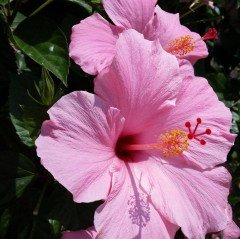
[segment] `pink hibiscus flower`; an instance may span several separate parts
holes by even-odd
[[[240,238],[240,231],[239,227],[235,224],[236,223],[232,221],[232,222],[228,224],[227,228],[222,231],[223,232],[219,234],[225,239],[236,239]]]
[[[48,111],[50,119],[43,124],[41,134],[36,142],[38,156],[41,158],[41,162],[63,186],[71,192],[76,202],[89,202],[102,199],[106,201],[96,211],[94,221],[96,231],[95,238],[142,238],[163,239],[173,238],[180,226],[185,235],[190,239],[203,238],[206,233],[223,230],[230,220],[227,214],[230,176],[225,168],[217,165],[224,163],[228,152],[236,136],[229,133],[231,122],[231,113],[218,99],[206,80],[202,78],[192,79],[192,67],[186,64],[180,68],[176,58],[163,50],[158,41],[152,42],[144,39],[142,35],[133,30],[123,32],[116,44],[116,54],[110,67],[100,73],[95,80],[95,95],[80,91],[71,93],[63,97]],[[71,232],[65,234],[71,236]]]
[[[240,230],[238,226],[233,221],[227,225],[226,229],[225,229],[221,232],[220,233],[216,233],[212,234],[211,239],[239,239],[240,237]],[[71,232],[71,235],[73,236],[75,236],[74,233],[76,232]],[[65,239],[69,239],[72,237],[64,237]],[[65,236],[70,236],[70,234],[67,234],[66,232]],[[80,232],[82,233],[86,232],[84,231]],[[95,237],[91,237],[88,239],[93,238]],[[77,237],[73,237],[73,239]]]
[[[95,229],[96,228],[92,227],[87,230],[75,231],[67,231],[63,233],[62,239],[93,239],[97,238],[97,234],[98,234]]]
[[[179,14],[173,14],[165,12],[158,6],[155,7],[157,0],[103,0],[103,5],[108,15],[116,25],[113,25],[107,21],[100,15],[96,13],[82,21],[78,24],[73,26],[69,51],[70,49],[70,56],[77,64],[81,66],[84,71],[90,74],[96,74],[106,67],[110,65],[116,50],[116,43],[120,33],[127,29],[134,29],[143,34],[146,39],[150,40],[154,40],[158,39],[165,50],[174,55],[180,59],[186,59],[193,63],[202,58],[207,57],[208,51],[204,39],[199,34],[192,32],[186,27],[180,24]],[[211,37],[216,39],[216,34]]]
[[[232,219],[224,230],[218,233],[214,233],[211,238],[214,239],[222,239],[220,238],[227,239],[239,239],[240,237],[240,229],[235,223]],[[230,207],[228,208],[229,218],[231,219],[232,217],[232,211]]]

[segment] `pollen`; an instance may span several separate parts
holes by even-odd
[[[158,144],[155,144],[153,147],[156,149],[160,150],[163,155],[163,156],[168,157],[178,156],[182,154],[185,150],[186,151],[189,145],[189,141],[187,133],[182,130],[171,130],[173,131],[168,131],[160,135],[159,138]]]
[[[183,36],[182,36],[170,41],[168,44],[167,49],[166,48],[167,52],[168,52],[177,56],[183,56],[190,52],[192,52],[194,49],[194,44],[195,42],[193,38],[189,35],[185,35]]]

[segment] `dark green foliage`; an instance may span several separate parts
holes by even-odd
[[[26,55],[53,73],[57,77],[67,86],[67,78],[69,66],[68,48],[65,36],[63,33],[51,20],[44,17],[34,16],[26,19],[20,23],[13,33],[13,38],[15,43],[17,47],[23,51]]]
[[[43,239],[60,238],[62,231],[85,229],[93,225],[94,210],[103,202],[96,202],[89,204],[77,204],[73,202],[71,194],[54,180],[48,172],[41,166],[40,161],[36,154],[34,143],[39,134],[42,122],[48,118],[47,111],[61,96],[75,90],[86,90],[93,93],[93,77],[86,74],[73,62],[68,59],[68,46],[72,26],[96,11],[106,16],[99,0],[51,0],[47,1],[19,0],[0,0],[0,239]],[[189,4],[179,0],[164,1],[158,1],[162,8],[171,12],[179,12],[183,17],[182,22],[191,29],[203,35],[209,27],[216,27],[219,32],[219,40],[208,43],[210,55],[207,59],[198,62],[195,67],[196,74],[207,78],[220,99],[231,109],[233,116],[233,123],[232,132],[239,134],[240,124],[240,25],[239,0],[215,0],[215,10],[203,6],[193,12],[189,10]],[[240,219],[240,137],[238,136],[234,146],[228,156],[227,166],[233,176],[233,181],[231,193],[229,200],[233,208],[235,220]],[[184,237],[180,230],[175,237],[179,239]]]
[[[0,178],[1,182],[0,191],[1,198],[0,199],[0,209],[4,209],[6,205],[12,201],[13,199],[18,198],[22,195],[27,186],[32,182],[35,176],[36,171],[35,166],[32,161],[23,155],[8,151],[2,151],[0,155]]]

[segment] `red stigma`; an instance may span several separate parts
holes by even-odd
[[[206,33],[202,38],[202,40],[205,40],[203,41],[208,40],[214,39],[213,40],[219,39],[218,38],[218,33],[216,29],[214,28],[209,28],[209,29]]]
[[[210,129],[206,129],[206,134],[210,135],[211,134],[211,130]]]
[[[200,138],[198,137],[206,134],[209,135],[213,132],[209,129],[206,129],[205,131],[201,133],[197,133],[197,130],[200,124],[202,124],[202,120],[201,118],[197,118],[196,121],[197,123],[193,131],[192,132],[191,125],[191,124],[188,120],[185,124],[185,125],[188,129],[189,133],[188,134],[188,139],[194,139],[200,142],[201,145],[205,145],[206,143],[206,141],[202,139],[198,139]]]
[[[206,141],[201,139],[200,141],[201,145],[205,145],[206,143]]]
[[[194,137],[195,136],[191,133],[189,133],[188,136],[189,139],[193,139]]]

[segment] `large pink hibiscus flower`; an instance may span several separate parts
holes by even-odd
[[[232,222],[228,224],[226,228],[221,232],[212,234],[211,239],[239,239],[240,237],[240,230],[238,226],[232,221]],[[73,239],[77,238],[75,232],[65,232],[64,235],[63,239]],[[77,233],[81,233],[83,235],[87,230],[85,231],[80,231]],[[86,239],[89,239],[94,238],[96,237],[91,237],[87,238],[86,236]],[[82,238],[84,238],[83,236]]]
[[[218,98],[204,78],[192,79],[191,66],[184,65],[180,68],[176,58],[163,50],[160,44],[143,39],[142,35],[133,30],[129,30],[122,33],[116,45],[116,54],[110,67],[100,73],[95,80],[95,95],[80,91],[71,93],[63,97],[48,111],[50,119],[43,124],[41,134],[36,142],[38,154],[42,163],[62,185],[72,193],[75,202],[89,202],[102,199],[106,201],[96,210],[94,222],[96,231],[86,232],[86,236],[94,233],[96,238],[127,238],[146,239],[172,238],[180,226],[187,237],[192,239],[203,238],[206,233],[223,230],[229,222],[227,197],[229,193],[230,176],[227,170],[219,165],[225,162],[227,154],[234,141],[235,136],[229,133],[231,122],[231,113]]]
[[[158,6],[155,7],[157,0],[103,0],[103,4],[106,11],[109,16],[116,25],[113,25],[107,21],[100,15],[96,13],[82,21],[73,27],[72,31],[70,47],[69,46],[70,55],[75,62],[81,66],[83,70],[90,74],[96,74],[110,64],[114,56],[116,49],[116,42],[121,32],[127,29],[134,29],[143,34],[146,39],[150,40],[154,40],[158,39],[165,50],[174,55],[180,59],[186,59],[194,63],[199,59],[208,56],[208,52],[205,42],[204,44],[205,37],[201,38],[199,34],[192,32],[186,27],[180,24],[179,14],[173,14],[165,12]],[[211,36],[216,38],[216,33]]]

